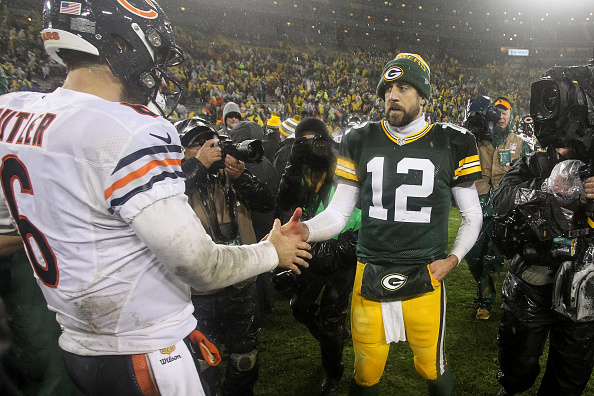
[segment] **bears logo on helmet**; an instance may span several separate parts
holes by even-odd
[[[172,27],[166,15],[155,0],[81,0],[77,2],[64,2],[60,0],[47,0],[44,6],[44,28],[41,33],[46,51],[53,59],[62,64],[62,50],[76,51],[96,56],[109,67],[114,76],[123,78],[126,83],[146,94],[147,99],[145,104],[153,103],[160,88],[169,86],[169,82],[173,83],[174,89],[165,95],[174,95],[178,101],[181,88],[177,82],[169,78],[165,68],[180,64],[184,59],[182,50],[176,45]],[[157,106],[162,115],[166,115],[163,108]]]

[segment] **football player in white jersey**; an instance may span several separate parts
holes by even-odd
[[[214,365],[217,350],[196,331],[189,289],[208,290],[231,285],[279,266],[300,273],[296,264],[307,266],[309,245],[282,236],[278,220],[267,241],[237,248],[212,243],[186,200],[181,166],[182,151],[176,129],[167,120],[144,106],[156,99],[158,87],[171,86],[164,69],[183,60],[182,51],[175,45],[172,27],[155,0],[83,0],[76,2],[49,0],[45,3],[42,37],[49,54],[68,68],[65,84],[52,93],[12,93],[0,97],[0,172],[4,202],[0,206],[0,224],[4,233],[19,232],[50,310],[55,311],[63,332],[59,340],[71,379],[88,395],[115,395],[205,395],[196,366],[196,352]]]

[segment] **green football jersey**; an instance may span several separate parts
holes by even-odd
[[[379,265],[402,264],[428,264],[435,260],[446,257],[449,213],[451,202],[451,188],[460,183],[473,181],[482,177],[475,138],[464,129],[451,124],[426,124],[422,130],[405,138],[397,138],[389,134],[387,120],[371,122],[352,129],[342,140],[336,173],[340,182],[353,183],[360,189],[362,217],[357,250],[358,261]]]

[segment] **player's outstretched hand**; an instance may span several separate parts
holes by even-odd
[[[296,241],[307,241],[309,237],[309,230],[307,226],[300,220],[302,213],[302,209],[298,207],[293,214],[290,220],[285,224],[281,228],[282,234]]]
[[[310,265],[303,259],[309,259],[313,256],[308,252],[311,248],[306,242],[295,240],[286,236],[281,233],[281,224],[279,219],[275,219],[274,226],[267,239],[275,246],[279,259],[279,267],[291,270],[297,274],[300,274],[300,271],[296,264],[306,268]]]

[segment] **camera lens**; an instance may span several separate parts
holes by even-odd
[[[558,89],[556,85],[549,85],[543,89],[541,95],[541,108],[545,114],[542,115],[549,116],[554,115],[558,111],[559,101],[559,93]]]
[[[311,143],[311,150],[313,155],[315,156],[324,158],[330,155],[330,148],[328,142],[320,138],[315,138]]]

